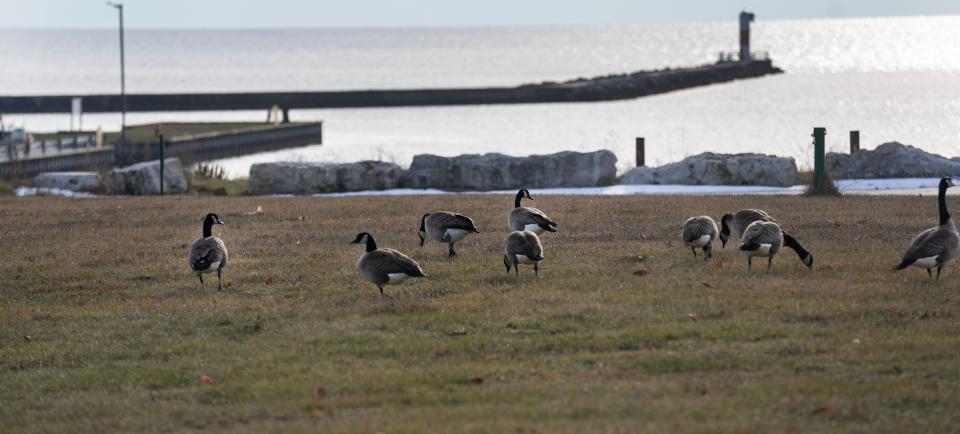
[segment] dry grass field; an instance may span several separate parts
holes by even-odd
[[[513,196],[464,195],[419,197],[282,198],[265,197],[67,198],[0,198],[0,431],[7,432],[552,432],[956,432],[960,418],[960,264],[950,264],[939,283],[928,282],[923,270],[891,271],[914,234],[936,223],[936,197],[537,197],[536,205],[560,223],[560,232],[543,236],[546,256],[537,281],[527,266],[518,278],[503,271],[501,248]],[[762,263],[750,275],[735,245],[716,250],[715,263],[696,262],[679,241],[679,226],[688,216],[729,212],[758,206],[778,217],[815,255],[815,269],[806,269],[791,251],[782,252],[768,273]],[[353,266],[363,247],[347,244],[359,230],[372,232],[381,246],[401,249],[419,261],[429,277],[386,288],[389,298],[381,298],[375,286],[359,279]],[[227,225],[214,228],[231,250],[222,292],[201,292],[196,277],[187,272],[187,250],[208,211],[217,212]],[[436,242],[420,249],[416,232],[422,212],[451,209],[475,217],[482,234],[468,238],[453,261]]]

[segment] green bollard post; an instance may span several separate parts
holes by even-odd
[[[826,128],[820,127],[815,127],[813,133],[815,150],[814,151],[814,191],[821,192],[825,184],[825,142]]]
[[[164,169],[165,149],[165,144],[163,135],[161,134],[159,137],[159,154],[160,162],[160,195],[164,195],[164,190],[165,176]]]

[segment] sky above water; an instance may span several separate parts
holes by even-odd
[[[753,10],[759,19],[787,19],[960,14],[960,0],[681,0],[670,2],[658,0],[389,0],[126,0],[125,5],[125,24],[132,28],[175,28],[382,27],[529,25],[719,21],[735,19],[741,9]],[[4,16],[4,28],[110,28],[116,26],[116,13],[100,0],[0,0],[0,15]]]

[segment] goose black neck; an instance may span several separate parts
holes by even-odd
[[[515,208],[517,208],[521,207],[521,200],[523,196],[523,190],[520,190],[517,194],[515,198]]]
[[[946,224],[949,221],[950,217],[946,203],[946,191],[948,186],[944,182],[939,185],[938,200],[939,214],[940,220],[939,224],[942,225]]]
[[[809,256],[809,252],[793,237],[785,233],[783,235],[784,241],[784,245],[792,249],[797,253],[798,257],[802,260]]]
[[[419,229],[421,232],[425,232],[425,220],[429,214],[424,214],[421,219],[421,224]]]
[[[731,215],[727,214],[721,217],[721,234],[725,236],[729,236],[730,234],[730,229],[727,222],[731,219]]]
[[[211,219],[205,219],[203,223],[202,236],[203,238],[207,238],[212,236],[212,229],[213,223]]]
[[[376,250],[377,246],[375,241],[372,235],[367,234],[366,241],[366,252],[370,252]]]

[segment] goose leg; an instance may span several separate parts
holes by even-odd
[[[217,270],[218,282],[218,291],[222,291],[221,278],[221,269],[219,269]]]
[[[707,262],[712,256],[712,248],[709,244],[703,247],[704,255],[704,262]]]
[[[772,260],[772,256],[768,257],[768,266],[767,271],[769,272],[771,268]]]
[[[942,270],[942,266],[938,266],[937,269],[937,271],[936,280],[939,281],[939,278]]]
[[[382,297],[385,297],[383,285],[379,284],[377,285],[380,293]]]
[[[201,273],[197,273],[199,279],[201,284],[201,287],[202,291],[205,291],[205,285]]]
[[[930,268],[927,268],[926,270],[930,279],[933,280],[933,276],[932,271]]]
[[[457,256],[457,255],[454,249],[454,243],[450,242],[449,245],[448,257],[453,257]]]
[[[535,273],[535,278],[538,278],[538,264],[536,263],[534,263],[533,269]]]
[[[695,249],[695,247],[691,247],[691,249],[694,255],[696,261],[697,258],[698,259],[697,253]]]
[[[505,255],[503,259],[503,263],[504,263],[506,270],[506,272],[508,275],[511,267],[511,264],[507,256]]]
[[[517,277],[519,277],[519,271],[518,262],[516,261],[513,262],[513,267]]]
[[[752,271],[752,256],[748,256],[748,272]]]

